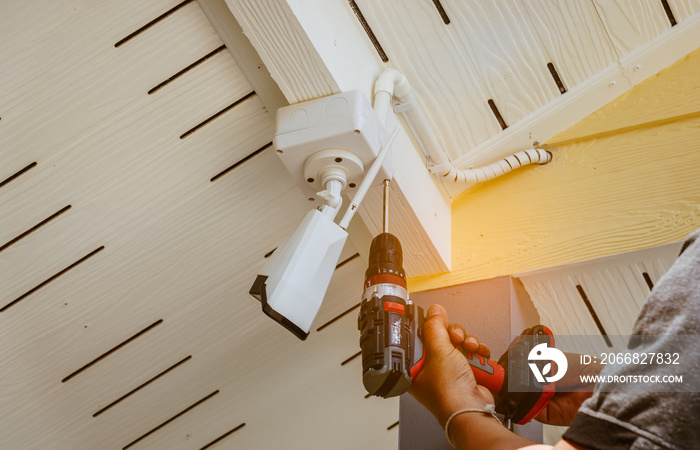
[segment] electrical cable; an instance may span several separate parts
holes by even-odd
[[[384,159],[388,153],[394,140],[400,131],[400,127],[396,125],[385,144],[380,150],[374,161],[368,170],[366,175],[359,186],[353,199],[346,211],[342,219],[339,223],[340,227],[345,230],[349,224],[353,216],[372,184],[381,166]]]

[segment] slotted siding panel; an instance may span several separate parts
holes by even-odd
[[[123,228],[133,230],[139,223],[150,222],[164,212],[176,207],[177,203],[208,186],[204,183],[232,152],[226,146],[227,140],[218,138],[218,151],[211,151],[194,135],[185,141],[178,138],[181,133],[237,99],[244,92],[249,92],[249,86],[237,87],[236,81],[245,83],[244,77],[230,77],[234,64],[224,64],[205,73],[204,80],[195,80],[175,97],[161,96],[148,108],[135,110],[122,121],[114,117],[90,138],[73,146],[70,150],[52,158],[41,160],[24,183],[6,186],[10,228],[17,232],[35,225],[32,210],[46,212],[70,203],[74,208],[57,222],[62,232],[42,245],[44,256],[39,262],[18,258],[17,262],[3,270],[0,281],[6,288],[1,297],[3,301],[10,300],[31,288],[35,280],[45,278],[90,249],[79,249],[76,241],[69,245],[71,235],[94,247],[129,238]],[[269,141],[274,126],[257,99],[251,98],[227,116],[229,126],[239,126],[242,130],[235,137],[240,158]],[[24,251],[32,236],[5,251],[9,258]],[[108,224],[111,232],[107,234],[94,223]],[[227,138],[233,137],[229,127]],[[157,112],[163,107],[168,113]],[[231,93],[224,96],[220,92]]]
[[[657,247],[546,269],[523,273],[514,275],[521,279],[541,316],[542,322],[550,326],[555,335],[598,335],[603,334],[586,305],[579,290],[584,292],[607,335],[629,335],[635,320],[651,289],[644,273],[653,285],[670,267],[677,257],[681,243],[673,243]]]
[[[680,22],[700,11],[700,0],[668,0],[669,5],[674,16],[678,22]]]
[[[601,18],[619,55],[622,56],[653,39],[671,26],[660,0],[593,0]]]
[[[540,0],[528,2],[523,8],[537,33],[551,61],[562,79],[567,90],[571,89],[597,74],[615,61],[617,56],[604,27],[599,18],[592,2],[578,0]],[[543,74],[545,78],[550,74]]]
[[[592,21],[572,36],[557,15],[543,16],[542,11],[551,9],[546,6],[521,2],[441,2],[451,22],[445,24],[434,6],[427,2],[370,2],[365,0],[356,2],[388,57],[390,65],[405,73],[414,87],[432,125],[449,156],[456,160],[473,148],[503,130],[488,102],[493,101],[506,125],[511,125],[561,95],[547,66],[555,54],[562,63],[559,69],[570,87],[614,61],[614,54],[592,6],[562,5],[560,11],[563,17],[577,15],[573,20],[581,21],[581,9]],[[566,49],[582,51],[581,55],[563,55],[560,45],[568,45]],[[548,42],[539,36],[548,32]],[[573,73],[571,77],[566,74],[570,66]],[[551,33],[557,33],[556,40],[552,40]]]
[[[24,162],[65,151],[77,136],[96,126],[136,100],[144,107],[152,102],[144,93],[157,84],[218,46],[220,42],[195,3],[188,4],[178,12],[119,48],[114,47],[115,43],[180,2],[170,1],[151,2],[118,2],[107,5],[96,3],[82,3],[75,7],[62,2],[33,2],[30,8],[20,2],[4,6],[3,19],[10,23],[2,25],[4,33],[14,37],[0,42],[0,52],[5,55],[4,64],[14,70],[3,70],[0,76],[3,121],[5,130],[0,138],[0,158],[4,162],[0,179],[8,168],[19,166]],[[77,68],[84,75],[78,80],[71,75]],[[95,33],[95,24],[100,24],[99,33]],[[24,148],[23,152],[14,151],[17,147]]]
[[[474,146],[500,130],[498,123],[490,111],[487,103],[488,95],[477,68],[455,48],[454,39],[433,5],[429,2],[414,0],[393,0],[380,2],[361,0],[356,3],[389,58],[389,65],[404,73],[415,90],[418,100],[426,110],[426,115],[444,148],[452,158],[464,151],[463,145]]]
[[[367,448],[396,448],[396,430],[390,431],[385,430],[393,422],[384,417],[398,417],[398,401],[373,398],[365,399],[360,377],[361,365],[359,358],[344,366],[339,366],[343,360],[357,351],[356,315],[347,316],[317,334],[312,334],[307,341],[290,343],[285,337],[286,331],[265,327],[244,342],[260,356],[253,367],[243,367],[239,361],[220,361],[224,366],[216,369],[225,396],[213,400],[219,403],[206,404],[202,413],[188,415],[174,432],[155,435],[146,443],[154,448],[173,448],[191,433],[192,448],[199,448],[207,443],[207,439],[223,432],[238,420],[247,422],[239,436],[233,435],[230,448],[260,449],[275,448],[336,448],[340,449]],[[285,355],[266,362],[272,352],[263,341],[271,338],[278,342]],[[265,387],[266,393],[263,397],[252,386]],[[312,359],[318,360],[312,365],[307,362]],[[362,410],[365,414],[356,414],[356,410]],[[366,435],[357,431],[368,430]]]
[[[498,108],[507,124],[513,124],[559,95],[546,66],[548,58],[532,26],[524,4],[517,1],[502,0],[494,2],[464,1],[456,1],[446,0],[445,5],[453,14],[454,19],[451,32],[459,53],[470,60],[471,65],[475,66],[484,85],[485,92]]]
[[[221,393],[175,422],[145,439],[134,448],[197,448],[239,422],[246,422],[246,428],[235,439],[235,448],[276,448],[291,438],[297,444],[287,444],[287,448],[322,447],[315,431],[317,427],[342,435],[351,423],[359,423],[380,435],[390,423],[383,417],[397,417],[396,402],[364,399],[357,366],[339,367],[340,362],[357,350],[356,315],[348,316],[303,342],[288,338],[288,332],[269,320],[250,320],[260,316],[259,306],[241,292],[232,298],[229,293],[250,279],[253,271],[233,266],[238,275],[207,290],[190,287],[192,280],[175,267],[134,291],[135,298],[152,299],[168,284],[173,286],[163,292],[173,301],[197,298],[139,340],[65,383],[40,405],[22,411],[18,418],[20,430],[30,432],[37,426],[28,416],[43,417],[58,425],[71,426],[68,433],[60,426],[51,433],[43,432],[41,445],[58,444],[56,448],[73,448],[71,443],[82,442],[88,448],[99,448],[101,443],[127,444],[217,388]],[[144,367],[157,372],[190,354],[192,359],[143,390],[93,419],[88,416],[142,382]],[[236,246],[219,247],[212,242],[193,255],[212,280],[220,278],[212,266],[222,251],[231,255]],[[265,431],[270,423],[277,423],[278,432],[271,434]],[[112,386],[104,381],[124,380]],[[348,440],[349,446],[358,445],[356,440]],[[352,413],[359,408],[364,410],[363,414]],[[228,267],[217,270],[228,273]],[[173,283],[178,276],[182,281]]]
[[[397,432],[386,428],[398,418],[398,402],[364,398],[359,361],[341,367],[340,363],[359,350],[355,311],[301,342],[267,317],[247,292],[267,253],[281,244],[307,211],[308,203],[271,149],[274,121],[195,2],[102,2],[87,5],[47,1],[39,15],[36,4],[13,4],[0,18],[19,44],[0,39],[0,56],[11,63],[0,75],[4,89],[0,94],[0,282],[0,399],[0,448],[201,448],[221,438],[216,448],[350,448],[396,445]],[[338,268],[315,326],[358,303],[364,264],[356,257]],[[343,262],[358,252],[349,243],[341,254]],[[147,29],[120,45],[118,41],[155,20]],[[278,427],[270,433],[270,417]]]
[[[445,0],[438,3],[414,0],[378,2],[356,0],[356,4],[377,42],[386,54],[388,66],[404,72],[416,90],[418,100],[425,109],[427,118],[449,157],[459,167],[469,167],[490,162],[522,148],[545,140],[575,122],[566,123],[567,113],[576,116],[576,111],[593,111],[678,58],[677,53],[655,65],[655,51],[662,51],[654,43],[660,39],[670,42],[671,21],[661,0],[610,0],[503,1],[489,2]],[[676,0],[668,2],[676,20],[680,24],[698,11],[697,0]],[[551,126],[538,122],[538,116],[549,117],[556,109],[558,116]],[[447,182],[446,187],[452,195],[462,192],[464,188]],[[358,20],[358,32],[365,35],[368,46],[372,45],[369,35]],[[563,128],[549,130],[561,123]],[[682,32],[692,33],[692,26]],[[497,146],[500,137],[505,145]]]

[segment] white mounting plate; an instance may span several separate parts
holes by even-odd
[[[274,143],[277,153],[308,199],[313,198],[318,190],[307,182],[304,173],[304,163],[314,153],[328,149],[340,149],[348,151],[356,155],[367,169],[372,163],[386,138],[385,133],[377,116],[362,92],[357,90],[347,92],[292,105],[277,110],[277,127]],[[393,163],[391,158],[387,156],[375,180],[375,185],[390,178],[393,172]]]
[[[362,182],[364,171],[364,165],[354,153],[339,149],[327,149],[314,153],[306,159],[304,166],[304,178],[307,184],[317,192],[327,189],[322,183],[323,171],[329,169],[333,170],[337,173],[344,173],[344,184],[343,188],[347,187],[353,189]]]

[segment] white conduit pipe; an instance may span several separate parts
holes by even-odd
[[[429,156],[429,171],[443,177],[450,178],[457,182],[463,182],[471,184],[489,180],[527,164],[545,164],[551,161],[552,155],[546,150],[534,148],[522,151],[481,168],[465,169],[455,168],[449,160],[416,100],[411,87],[403,74],[393,69],[387,69],[380,76],[375,84],[375,91],[374,108],[381,122],[385,127],[388,113],[394,99],[394,107],[396,112],[401,112],[409,122],[417,139],[421,142]]]

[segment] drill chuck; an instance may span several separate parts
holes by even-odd
[[[367,288],[367,283],[377,284],[373,277],[380,275],[394,276],[400,279],[387,278],[395,284],[402,285],[405,289],[406,285],[405,274],[402,265],[403,259],[401,245],[397,237],[389,233],[381,233],[373,239],[370,248],[369,265],[365,275],[365,288]]]

